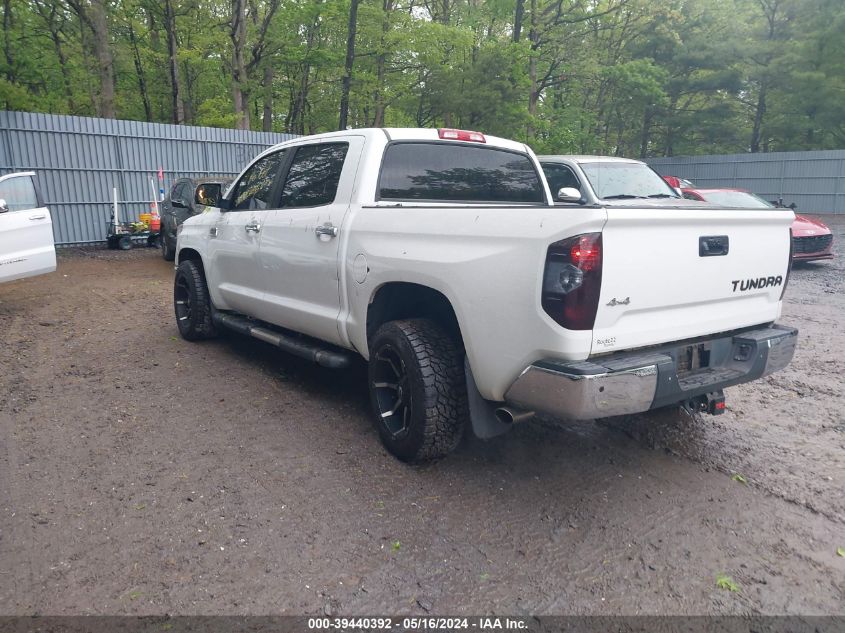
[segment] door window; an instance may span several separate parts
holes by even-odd
[[[348,148],[348,143],[335,143],[331,144],[308,145],[297,148],[295,156],[290,166],[282,192],[281,207],[313,207],[331,204],[335,198],[345,158]]]
[[[562,188],[574,188],[580,191],[580,183],[578,179],[569,167],[565,165],[552,163],[543,163],[541,166],[546,176],[552,196],[556,198],[558,191]]]
[[[259,159],[247,170],[236,186],[232,199],[232,210],[264,210],[272,207],[272,199],[276,178],[284,161],[287,150],[282,150]]]
[[[0,199],[4,199],[10,213],[11,212],[33,209],[39,207],[35,188],[31,176],[17,176],[1,181],[0,182]]]
[[[178,203],[186,203],[187,199],[186,192],[187,190],[185,181],[178,181],[173,187],[170,196],[170,201]]]

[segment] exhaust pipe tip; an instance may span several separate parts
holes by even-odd
[[[534,417],[535,412],[516,409],[509,407],[499,407],[494,412],[496,419],[502,423],[508,425],[526,421]]]

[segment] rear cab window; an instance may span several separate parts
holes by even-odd
[[[385,151],[377,191],[377,200],[477,203],[509,203],[542,204],[546,203],[543,185],[539,175],[528,155],[492,146],[430,141],[397,141],[388,145]]]

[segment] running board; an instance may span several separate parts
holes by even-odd
[[[349,366],[352,359],[349,353],[338,349],[334,349],[313,339],[302,339],[275,331],[265,327],[258,326],[257,322],[239,315],[215,311],[212,316],[215,325],[226,328],[244,335],[250,336],[271,344],[290,354],[312,361],[319,365],[334,369],[341,369]]]

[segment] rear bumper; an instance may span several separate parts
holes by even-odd
[[[794,328],[772,325],[719,336],[682,342],[642,352],[626,352],[579,362],[544,360],[528,366],[506,392],[505,400],[514,406],[567,419],[587,419],[635,413],[682,402],[726,387],[751,381],[786,367],[793,357],[798,331]],[[692,371],[678,372],[679,363],[693,346],[709,356],[708,366]]]
[[[824,260],[833,259],[833,252],[826,252],[828,253],[804,254],[797,254],[793,255],[793,262],[802,262],[820,260]]]

